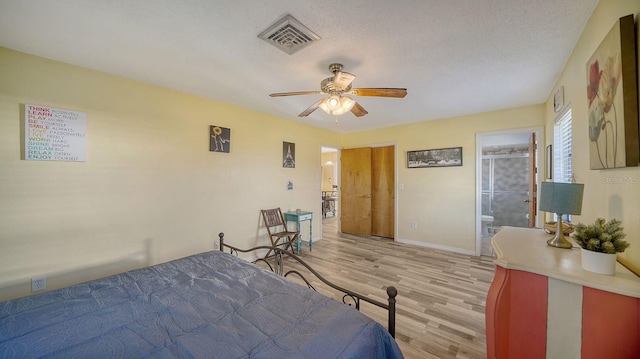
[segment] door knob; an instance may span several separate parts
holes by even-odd
[[[528,203],[531,201],[528,199],[526,199],[522,202]]]

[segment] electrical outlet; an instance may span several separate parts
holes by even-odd
[[[46,277],[44,276],[38,276],[40,277],[35,277],[31,279],[31,292],[37,292],[42,291],[46,289]]]
[[[412,221],[411,224],[411,228],[416,229],[417,229],[417,223],[416,221]]]
[[[219,250],[220,245],[219,240],[220,239],[216,239],[215,241],[214,239],[214,250]]]

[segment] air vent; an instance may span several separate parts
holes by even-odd
[[[290,15],[288,15],[283,18],[257,36],[290,55],[300,50],[314,42],[319,40],[321,38]]]

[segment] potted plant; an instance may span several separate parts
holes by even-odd
[[[613,219],[608,222],[601,218],[597,218],[594,224],[588,225],[580,223],[575,226],[575,231],[573,238],[578,245],[580,245],[582,254],[582,267],[586,270],[602,274],[612,275],[615,273],[616,253],[623,252],[630,244],[622,239],[626,236],[619,220]]]

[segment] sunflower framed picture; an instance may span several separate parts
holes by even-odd
[[[590,169],[602,169],[638,166],[640,159],[637,78],[635,32],[633,15],[628,15],[619,19],[603,40],[587,63],[587,82],[589,154]]]
[[[218,126],[212,125],[210,127],[210,152],[219,152],[230,153],[230,129]]]

